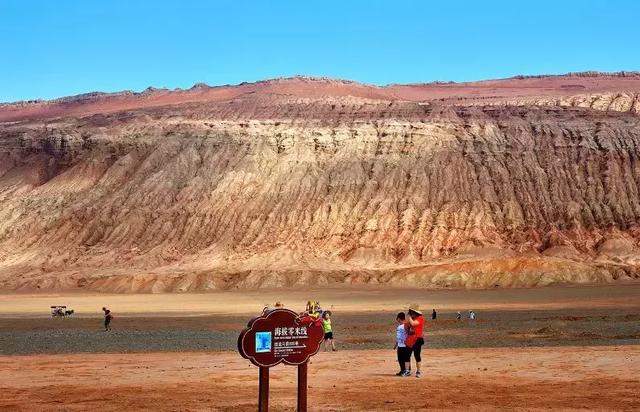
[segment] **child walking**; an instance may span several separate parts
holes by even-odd
[[[406,362],[410,360],[410,350],[406,346],[407,330],[405,326],[405,321],[406,317],[404,312],[398,312],[396,319],[397,324],[396,333],[396,342],[393,348],[397,350],[397,359],[400,366],[400,371],[395,376],[409,376],[411,372],[407,371]]]
[[[331,312],[327,310],[323,313],[322,318],[322,323],[324,334],[324,343],[325,351],[328,351],[328,342],[330,344],[332,351],[336,351],[336,349],[332,330],[332,326],[330,316],[331,318]]]

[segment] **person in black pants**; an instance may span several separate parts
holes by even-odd
[[[113,316],[110,310],[105,307],[102,308],[102,309],[104,313],[104,323],[105,331],[111,331],[111,325],[110,325],[113,318]]]
[[[414,355],[416,363],[416,378],[422,378],[421,365],[421,349],[424,344],[423,330],[425,321],[422,313],[419,309],[419,305],[410,305],[408,313],[409,315],[406,320],[408,327],[408,335],[406,341],[406,346],[410,348]]]
[[[400,367],[400,371],[395,376],[408,376],[408,371],[406,366],[407,362],[410,362],[410,349],[406,347],[406,343],[407,331],[405,323],[405,312],[401,312],[397,314],[396,320],[397,324],[396,333],[396,343],[394,347],[397,351],[397,359]]]

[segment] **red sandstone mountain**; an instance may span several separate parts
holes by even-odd
[[[640,72],[626,72],[607,74],[586,72],[562,76],[523,76],[507,79],[466,83],[440,82],[424,84],[394,85],[379,87],[348,81],[321,78],[299,77],[269,80],[253,83],[244,83],[239,85],[210,87],[204,84],[199,84],[187,90],[173,90],[149,88],[143,92],[93,93],[47,101],[24,102],[0,104],[0,121],[9,121],[86,115],[190,103],[208,103],[228,101],[233,99],[252,100],[260,99],[273,100],[297,98],[319,99],[324,98],[350,97],[396,101],[410,101],[414,102],[437,100],[470,102],[476,100],[481,102],[538,98],[542,99],[559,98],[584,94],[604,94],[614,91],[623,91],[632,94],[640,93]]]
[[[149,89],[141,93],[90,94],[44,102],[0,104],[0,287],[7,289],[85,288],[108,291],[176,291],[340,283],[377,283],[447,287],[535,286],[559,282],[604,282],[638,278],[640,197],[640,74],[581,73],[563,76],[541,76],[458,84],[444,83],[377,87],[346,81],[300,77],[218,87],[199,85],[187,90]]]

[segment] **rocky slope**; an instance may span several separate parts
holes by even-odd
[[[465,84],[438,84],[377,87],[325,79],[295,78],[213,88],[204,85],[181,91],[151,89],[141,93],[93,94],[47,102],[25,102],[0,106],[0,288],[20,290],[79,288],[123,292],[157,292],[353,283],[450,287],[538,286],[560,282],[605,282],[639,279],[640,158],[639,75],[631,73],[620,75],[595,74],[525,78]]]

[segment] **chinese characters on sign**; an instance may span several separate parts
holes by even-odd
[[[257,366],[270,367],[282,362],[293,365],[298,365],[307,361],[310,357],[318,352],[323,338],[323,332],[322,327],[309,322],[302,321],[295,312],[287,309],[275,309],[251,320],[246,329],[242,331],[238,339],[238,349],[242,356],[248,359]]]
[[[298,365],[298,385],[297,410],[301,412],[307,412],[307,363],[310,357],[318,352],[324,336],[323,329],[319,321],[308,316],[299,316],[293,311],[286,309],[275,309],[263,313],[262,315],[251,320],[238,337],[238,349],[240,354],[259,368],[259,390],[258,411],[263,412],[268,412],[269,394],[269,368],[282,362],[291,365]]]
[[[297,351],[305,349],[304,341],[303,340],[308,338],[307,333],[307,327],[276,327],[274,331],[274,352],[276,355],[283,356],[289,355]]]

